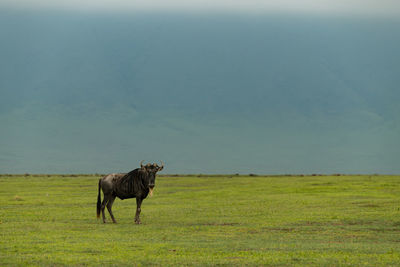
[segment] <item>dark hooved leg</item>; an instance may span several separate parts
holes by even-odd
[[[108,212],[110,213],[111,218],[113,222],[113,223],[117,223],[113,215],[112,210],[112,206],[114,201],[116,197],[115,196],[111,196],[111,197],[108,202],[107,205]]]
[[[141,210],[141,206],[142,200],[141,198],[136,198],[137,208],[136,210],[135,221],[136,224],[141,224],[140,218],[139,218]]]
[[[110,196],[108,195],[104,195],[104,198],[102,202],[101,208],[103,223],[106,223],[105,214],[105,207],[108,202],[110,198]]]

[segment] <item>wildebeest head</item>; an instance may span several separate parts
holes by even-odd
[[[152,196],[155,185],[156,173],[162,170],[164,166],[164,164],[165,163],[161,162],[161,166],[159,166],[155,163],[152,164],[150,163],[145,164],[147,165],[143,165],[143,161],[141,161],[140,166],[141,166],[141,170],[146,172],[147,173],[148,181],[148,185],[150,196]]]

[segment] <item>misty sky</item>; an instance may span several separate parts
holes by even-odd
[[[400,13],[400,2],[396,0],[268,0],[270,1],[258,0],[235,1],[227,0],[125,0],[89,0],[85,1],[71,0],[61,0],[57,1],[47,0],[21,0],[17,1],[9,0],[4,0],[0,2],[0,7],[11,7],[39,9],[59,9],[91,11],[147,11],[196,11],[248,12],[252,13],[275,12],[302,13],[321,14],[334,14],[380,16],[392,16],[397,17]]]
[[[139,162],[163,160],[166,164],[165,173],[245,173],[274,174],[297,173],[375,173],[400,174],[400,2],[388,0],[313,1],[309,0],[235,1],[220,0],[192,1],[175,0],[139,1],[90,1],[4,0],[0,2],[0,140],[0,173],[107,173],[128,171],[138,166]]]

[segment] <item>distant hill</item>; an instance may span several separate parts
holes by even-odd
[[[0,14],[0,111],[0,172],[21,173],[25,172],[48,173],[127,171],[137,166],[141,159],[167,161],[167,173],[400,173],[400,104],[400,21],[353,18],[277,16],[254,16],[154,14],[110,15],[71,13],[29,12],[2,10]]]

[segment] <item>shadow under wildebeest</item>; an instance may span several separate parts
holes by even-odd
[[[143,160],[140,164],[141,167],[133,170],[128,173],[120,173],[110,174],[105,176],[99,180],[98,187],[97,212],[97,218],[100,218],[100,212],[101,210],[103,222],[106,223],[104,210],[106,206],[113,222],[117,223],[112,212],[112,206],[116,196],[122,200],[132,198],[136,198],[136,203],[137,205],[135,219],[135,224],[141,224],[140,218],[141,206],[142,202],[148,195],[152,196],[153,190],[155,186],[156,173],[160,171],[164,168],[164,164],[162,162],[160,167],[156,163],[143,165]],[[104,196],[102,203],[100,192],[102,189]]]

